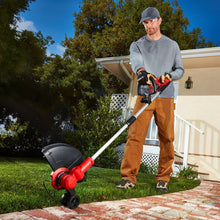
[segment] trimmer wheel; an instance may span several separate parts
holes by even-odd
[[[80,197],[76,195],[72,196],[71,196],[67,202],[67,207],[71,209],[77,208],[79,206],[80,202]]]
[[[70,194],[68,192],[62,195],[60,200],[63,206],[67,206],[67,203],[70,198]]]
[[[75,190],[73,189],[71,190],[70,190],[65,193],[61,196],[61,200],[60,200],[62,204],[63,205],[71,209],[77,208],[79,206],[80,202],[80,197],[75,194]]]

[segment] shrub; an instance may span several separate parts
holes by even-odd
[[[26,130],[20,133],[16,136],[9,136],[5,138],[1,141],[4,145],[4,147],[0,148],[0,154],[6,156],[27,157],[41,157],[43,156],[41,152],[42,147],[48,144],[50,140],[46,137],[41,136],[35,128],[29,126]]]
[[[0,155],[9,156],[27,156],[31,157],[42,156],[41,150],[43,146],[47,145],[49,142],[51,138],[48,136],[44,136],[40,134],[36,127],[31,126],[29,122],[22,122],[20,118],[11,114],[7,114],[6,110],[4,109],[3,108],[0,120],[1,127],[0,125]]]
[[[177,176],[180,178],[191,179],[193,180],[198,179],[198,173],[192,169],[194,168],[190,166],[187,167],[179,168],[179,173],[178,171]]]
[[[146,164],[142,162],[141,162],[139,171],[147,174],[152,174],[156,175],[158,170],[158,169],[157,165],[153,164],[151,166]]]
[[[77,127],[76,131],[71,131],[65,132],[63,136],[63,140],[67,143],[78,149],[82,153],[85,158],[90,157],[95,153],[120,129],[123,123],[120,119],[121,111],[110,109],[110,104],[111,100],[110,97],[101,97],[98,101],[97,108],[94,110],[88,110],[82,100],[77,109],[77,120],[73,122]],[[119,168],[117,152],[113,149],[122,143],[126,141],[127,132],[123,132],[96,160],[95,165],[108,168]]]

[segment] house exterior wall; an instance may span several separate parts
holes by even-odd
[[[203,136],[198,132],[192,129],[190,133],[189,154],[189,160],[191,163],[198,164],[201,168],[203,165],[203,170],[207,172],[214,171],[211,173],[216,173],[216,175],[210,176],[210,179],[220,180],[220,84],[219,86],[220,78],[220,67],[216,67],[212,68],[203,68],[185,69],[185,73],[183,78],[179,82],[179,92],[177,108],[177,113],[185,119],[193,124],[198,128],[205,132]],[[193,85],[193,89],[185,89],[185,81],[187,80],[188,76],[192,76]]]

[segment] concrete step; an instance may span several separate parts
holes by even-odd
[[[194,168],[193,170],[196,171],[198,170],[199,166],[191,163],[187,163],[187,165]],[[183,162],[181,161],[174,161],[174,164],[179,165],[183,165]]]
[[[207,156],[203,155],[202,156],[198,155],[189,155],[188,157],[188,161],[197,164],[199,167],[199,171],[202,173],[209,173],[209,175],[207,176],[205,176],[205,180],[216,181],[220,181],[220,175],[219,170],[217,166],[218,165],[214,166],[214,164],[219,164],[215,161],[217,161],[217,158]],[[215,163],[213,162],[214,160],[215,162]]]
[[[198,175],[199,179],[203,180],[207,180],[209,179],[208,176],[209,178],[209,173],[205,172],[203,172],[199,171],[199,166],[188,163],[188,167],[189,166],[193,168],[193,172],[194,170]],[[183,163],[181,162],[174,162],[173,168],[174,172],[178,173],[182,168],[183,170]]]
[[[198,173],[199,178],[202,180],[208,180],[209,178],[209,174],[208,172],[204,172],[199,166],[199,165],[188,162],[187,165],[193,168],[193,170],[197,173]],[[179,169],[183,167],[183,157],[176,152],[175,151],[174,162],[174,167],[177,166],[179,166]]]

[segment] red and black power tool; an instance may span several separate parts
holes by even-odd
[[[42,152],[47,159],[53,171],[51,174],[51,183],[54,189],[59,190],[65,189],[67,191],[61,198],[61,203],[65,206],[72,208],[76,208],[80,202],[80,198],[75,193],[75,187],[78,183],[86,180],[86,173],[89,168],[95,163],[95,159],[124,131],[132,124],[133,124],[139,115],[149,106],[152,101],[160,95],[169,84],[171,82],[165,78],[165,83],[161,83],[158,77],[155,82],[152,83],[152,92],[146,95],[146,100],[144,100],[145,104],[135,115],[131,116],[120,130],[109,140],[91,157],[89,157],[84,161],[82,155],[78,150],[71,146],[66,144],[60,143],[52,144],[47,146],[42,149]],[[154,93],[153,97],[150,96]]]

